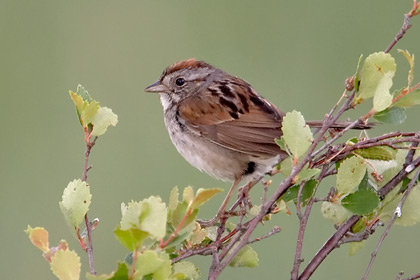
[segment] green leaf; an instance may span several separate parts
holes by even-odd
[[[397,150],[394,149],[390,147],[384,146],[377,146],[375,147],[371,147],[360,149],[358,149],[354,150],[354,153],[366,159],[381,160],[387,161],[396,159]]]
[[[250,267],[250,268],[258,266],[258,262],[259,262],[258,256],[255,250],[251,247],[248,245],[245,246],[239,250],[238,254],[235,255],[232,260],[229,264],[229,266],[234,267]]]
[[[356,157],[350,157],[342,162],[338,170],[337,179],[337,191],[340,193],[348,193],[353,191],[359,184],[362,180],[365,174],[366,170],[366,165],[363,159]]]
[[[354,75],[355,79],[354,77],[354,88],[357,93],[359,90],[360,75],[360,71],[359,71],[361,63],[363,57],[362,53],[359,58],[358,63],[356,69],[356,71]]]
[[[136,265],[135,263],[136,268],[135,279],[141,279],[145,276],[151,275],[156,280],[167,280],[171,272],[171,262],[168,255],[164,253],[157,254],[155,251],[147,250],[142,253],[138,255]]]
[[[167,210],[165,203],[162,202],[160,197],[152,196],[140,202],[130,202],[126,207],[123,202],[122,207],[121,229],[126,230],[132,228],[136,228],[149,233],[153,238],[158,239],[163,238],[166,232]]]
[[[375,91],[374,93],[373,104],[374,109],[379,112],[384,110],[388,108],[392,103],[393,97],[390,92],[390,88],[391,88],[393,83],[392,80],[395,72],[389,71],[391,72],[384,73],[382,77],[379,81]]]
[[[417,184],[411,191],[402,207],[401,212],[401,217],[397,217],[395,221],[395,225],[408,226],[412,226],[420,222],[420,213],[419,209],[420,201],[420,188]],[[379,216],[381,220],[385,222],[389,222],[394,214],[395,211],[403,195],[404,194],[399,194],[386,205],[383,208]]]
[[[83,101],[87,101],[89,103],[93,101],[92,97],[90,95],[86,89],[80,84],[77,87],[76,94],[80,96],[83,100]]]
[[[402,97],[397,101],[393,104],[393,107],[407,108],[417,105],[420,105],[420,89],[417,89],[407,94]]]
[[[276,137],[275,142],[281,149],[282,150],[288,152],[288,151],[285,141],[283,137],[279,138],[277,138]]]
[[[198,188],[196,195],[193,200],[190,207],[193,209],[196,209],[200,207],[209,200],[215,195],[220,192],[224,190],[223,189],[217,188],[210,189],[206,189],[200,188],[199,190]]]
[[[96,101],[92,101],[92,102],[87,104],[87,105],[81,113],[81,119],[82,123],[87,125],[91,123],[93,123],[92,122],[94,118],[97,114],[100,108],[99,103]]]
[[[192,187],[191,186],[187,186],[189,187],[184,188],[183,195],[183,201],[187,202],[187,203],[189,206],[192,202],[194,198],[194,192]]]
[[[410,69],[408,75],[408,81],[407,88],[410,88],[411,85],[414,77],[414,53],[412,56],[406,49],[406,51],[399,49],[398,48],[398,52],[402,54],[407,60],[410,66]]]
[[[171,191],[169,200],[168,209],[171,210],[175,210],[177,206],[179,201],[178,200],[179,195],[178,188],[179,187],[174,187]]]
[[[378,196],[374,190],[362,189],[348,195],[341,200],[342,206],[354,213],[358,215],[366,215],[370,213],[378,206],[380,201]]]
[[[321,212],[324,218],[325,218],[331,221],[335,224],[339,225],[346,221],[352,214],[352,213],[341,205],[326,201],[324,201],[321,206]]]
[[[61,210],[66,220],[72,227],[76,228],[84,219],[84,217],[88,210],[90,205],[91,201],[90,187],[84,182],[78,179],[69,183],[67,187],[65,188],[62,196],[62,200],[59,204]]]
[[[183,201],[184,202],[179,203],[176,209],[173,211],[171,219],[171,223],[174,229],[177,228],[180,223],[184,217],[186,213],[189,208],[188,207],[187,202]],[[182,229],[186,228],[189,225],[194,221],[198,212],[198,209],[194,209],[189,216],[184,222],[184,223],[181,228]]]
[[[94,136],[100,136],[104,134],[107,130],[110,125],[115,126],[118,122],[118,117],[114,112],[113,114],[112,110],[106,107],[100,107],[97,112],[93,117],[92,121],[93,129],[91,135]]]
[[[407,117],[405,111],[405,109],[400,107],[392,107],[377,113],[373,116],[375,119],[384,123],[396,124],[400,124],[404,122]]]
[[[188,261],[181,261],[174,264],[173,263],[172,269],[171,280],[197,280],[201,279],[200,271],[198,269],[194,264]]]
[[[313,141],[313,136],[311,131],[309,127],[306,123],[301,113],[294,110],[294,111],[287,113],[283,120],[282,124],[283,138],[287,145],[292,155],[298,158],[305,154],[305,153],[311,145]]]
[[[109,274],[95,275],[89,274],[91,273],[86,273],[86,279],[89,280],[124,280],[129,279],[128,270],[127,265],[124,263],[118,263],[118,266],[117,271],[115,271]]]
[[[50,268],[55,276],[61,280],[80,280],[80,275],[81,267],[80,258],[74,251],[66,250],[58,250],[51,258]]]
[[[367,57],[364,63],[362,71],[360,87],[359,94],[356,99],[359,100],[355,103],[360,103],[360,101],[373,97],[376,95],[382,95],[386,96],[383,91],[384,89],[386,94],[386,88],[390,86],[389,81],[393,76],[396,71],[396,64],[394,58],[390,54],[382,52],[378,52],[372,54]],[[388,77],[383,80],[381,79],[386,75]],[[377,91],[378,85],[381,89]],[[376,101],[380,102],[379,100]]]
[[[131,228],[124,230],[120,229],[122,228],[117,228],[114,232],[119,242],[129,250],[134,251],[141,246],[142,242],[150,235],[146,232],[135,228]]]
[[[315,188],[318,182],[317,180],[313,179],[306,181],[302,189],[300,201],[304,207],[308,202],[310,198],[313,194]],[[298,193],[300,186],[300,184],[296,184],[287,190],[285,194],[283,195],[281,199],[282,199],[286,202],[293,200],[295,204],[297,203],[297,199]]]

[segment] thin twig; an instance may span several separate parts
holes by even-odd
[[[92,232],[92,228],[91,228],[87,213],[86,213],[84,218],[87,231],[87,238],[89,245],[88,243],[87,251],[89,262],[90,272],[92,275],[96,275],[96,272],[94,267],[93,254]],[[86,131],[85,132],[86,146],[85,157],[84,166],[82,176],[82,181],[86,182],[87,177],[87,173],[91,168],[88,163],[90,154],[92,148],[95,144],[98,138],[99,137],[95,137],[91,142],[90,139],[90,133],[92,132]]]

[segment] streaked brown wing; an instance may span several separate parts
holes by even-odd
[[[235,83],[234,88],[225,87],[210,88],[206,96],[196,95],[182,101],[180,105],[179,114],[185,121],[188,128],[195,133],[200,135],[215,143],[230,149],[257,156],[272,156],[285,153],[275,144],[274,139],[281,137],[281,121],[284,114],[273,105],[261,97],[250,87],[245,87],[246,83]]]

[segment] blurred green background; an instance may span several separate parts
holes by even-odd
[[[92,169],[87,176],[93,195],[89,218],[99,217],[101,221],[93,236],[96,269],[100,274],[116,269],[116,260],[123,260],[127,252],[115,239],[113,232],[120,220],[120,203],[159,194],[166,202],[172,186],[217,187],[228,188],[229,184],[215,180],[189,166],[171,144],[163,122],[162,111],[157,95],[143,93],[143,89],[156,80],[164,68],[175,61],[193,57],[204,60],[250,82],[258,91],[285,111],[300,110],[307,119],[322,119],[342,93],[345,78],[353,74],[359,55],[384,50],[401,26],[403,13],[411,9],[412,1],[355,0],[351,1],[244,1],[108,1],[104,0],[64,1],[38,1],[2,0],[0,6],[1,38],[0,51],[1,113],[0,212],[2,249],[0,263],[1,279],[55,279],[39,250],[32,246],[23,231],[28,225],[45,227],[50,233],[51,245],[65,238],[83,259],[82,276],[87,270],[87,259],[68,229],[58,206],[64,188],[70,180],[81,177],[84,149],[83,134],[67,91],[81,83],[101,105],[112,108],[119,116],[119,124],[98,140],[91,156]],[[296,242],[297,220],[294,216],[278,215],[258,231],[261,235],[276,225],[283,227],[281,233],[254,246],[260,256],[260,266],[256,268],[227,268],[219,279],[289,279]],[[406,228],[394,227],[382,247],[372,270],[370,279],[392,279],[403,269],[407,276],[419,272],[420,258],[420,226]],[[312,279],[357,279],[361,277],[381,232],[382,227],[354,257],[349,257],[347,245],[335,251],[317,271]],[[334,229],[331,223],[321,218],[317,206],[310,221],[305,239],[303,256],[307,263]],[[414,26],[397,46],[420,56],[420,18],[412,21]],[[409,120],[402,126],[384,125],[369,133],[376,135],[393,130],[418,130],[418,107],[409,111]],[[408,65],[395,49],[391,52],[397,58],[398,70],[394,85],[405,87]],[[201,217],[210,217],[223,199],[220,194],[199,213]],[[200,268],[205,280],[211,258],[196,256],[193,260]],[[366,105],[348,115],[355,118],[370,108]],[[325,184],[322,191],[326,192],[331,185]]]

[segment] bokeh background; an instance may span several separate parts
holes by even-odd
[[[83,84],[93,97],[119,115],[119,124],[98,140],[91,156],[92,169],[88,177],[93,195],[89,218],[99,217],[101,221],[93,236],[96,269],[100,274],[116,269],[116,261],[123,260],[127,252],[115,239],[113,232],[120,220],[120,203],[159,194],[166,201],[172,186],[217,187],[228,188],[229,184],[215,180],[189,166],[171,144],[163,122],[162,111],[157,95],[144,93],[143,89],[157,79],[164,67],[178,60],[194,57],[205,60],[250,82],[260,93],[286,111],[294,109],[301,111],[307,119],[321,119],[342,93],[345,78],[353,74],[359,55],[384,50],[401,26],[403,13],[410,9],[412,1],[355,0],[351,1],[259,1],[245,0],[223,1],[116,1],[100,0],[46,1],[2,0],[0,6],[0,82],[1,86],[0,199],[1,244],[0,269],[2,279],[55,279],[39,250],[32,246],[23,231],[28,225],[45,227],[50,233],[51,245],[65,238],[83,259],[83,274],[87,271],[87,259],[68,229],[58,206],[64,188],[70,180],[81,177],[84,148],[83,137],[68,90]],[[276,225],[283,227],[281,233],[254,246],[260,256],[260,266],[256,268],[227,268],[219,279],[289,279],[296,241],[297,221],[293,211],[293,216],[277,215],[258,232],[262,235]],[[410,275],[418,272],[420,256],[420,226],[406,228],[394,227],[381,249],[373,268],[370,279],[393,279],[401,269]],[[355,256],[349,258],[347,245],[333,253],[317,271],[312,279],[358,279],[363,274],[372,251],[383,229],[379,230]],[[307,262],[334,231],[332,224],[321,218],[318,206],[314,211],[305,236],[303,256]],[[420,18],[412,21],[414,26],[397,46],[420,55]],[[369,133],[376,135],[393,130],[418,130],[418,108],[409,110],[409,120],[402,126],[383,125]],[[394,85],[405,87],[408,65],[395,49],[392,53],[397,58],[398,70]],[[210,218],[223,198],[220,194],[200,212],[200,216]],[[196,256],[193,260],[200,268],[205,280],[211,259]],[[366,105],[346,116],[357,117],[370,108]],[[331,185],[327,184],[323,186],[324,193]]]

